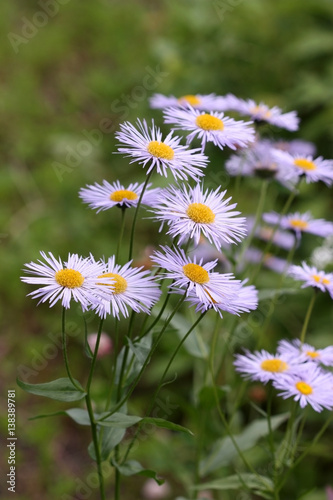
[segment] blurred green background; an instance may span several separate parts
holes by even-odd
[[[143,1],[97,0],[93,2],[74,0],[14,1],[2,4],[0,22],[1,43],[0,94],[1,198],[0,227],[1,297],[0,310],[2,329],[0,340],[2,398],[15,386],[18,367],[38,367],[38,355],[45,345],[45,335],[59,333],[60,313],[58,308],[39,307],[25,295],[30,289],[19,280],[24,263],[37,260],[40,249],[65,257],[70,251],[85,255],[92,252],[96,258],[113,253],[116,247],[118,222],[115,213],[105,212],[97,215],[85,206],[78,197],[78,190],[88,183],[119,180],[125,183],[144,179],[144,170],[115,154],[114,132],[122,121],[154,117],[158,124],[162,123],[160,112],[149,110],[147,98],[155,92],[177,95],[214,92],[221,95],[231,92],[240,97],[249,98],[279,106],[287,111],[296,109],[302,119],[300,131],[293,135],[281,132],[278,137],[301,138],[315,142],[319,155],[332,159],[333,121],[333,6],[331,0],[281,0],[275,3],[264,0],[193,0]],[[59,499],[65,492],[75,498],[76,478],[90,471],[90,462],[85,450],[90,438],[68,420],[26,422],[32,415],[58,409],[57,404],[26,395],[17,388],[19,441],[18,456],[20,462],[17,500]],[[331,190],[321,186],[309,186],[297,208],[311,209],[316,216],[332,219]],[[59,352],[28,381],[41,382],[64,375]],[[146,455],[159,463],[165,474],[170,474],[168,448],[162,434],[156,438],[162,451],[157,458],[147,444]],[[250,184],[250,189],[243,191],[239,207],[245,213],[255,210],[258,184]],[[330,301],[323,298],[319,308],[326,313],[320,317],[321,333],[328,339],[332,317]],[[138,256],[150,242],[156,244],[157,227],[147,223],[136,249]],[[312,482],[319,489],[306,499],[323,500],[324,473]],[[74,339],[74,361],[84,377],[79,341]],[[308,296],[295,302],[295,308],[301,318]],[[184,357],[185,374],[190,361]],[[328,455],[333,451],[326,448],[321,453]],[[311,463],[305,473],[311,476]],[[5,455],[2,470],[7,468]],[[5,398],[0,407],[6,408]],[[130,490],[127,498],[134,498]]]

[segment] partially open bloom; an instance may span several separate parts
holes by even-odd
[[[245,286],[246,280],[242,282],[235,280],[234,282],[230,282],[231,285],[229,295],[225,295],[222,300],[216,301],[211,297],[202,299],[195,295],[193,291],[188,293],[187,301],[191,303],[189,304],[196,307],[196,312],[203,312],[212,309],[218,313],[222,319],[224,311],[234,315],[238,315],[245,312],[249,312],[256,309],[258,305],[258,293],[256,289],[253,285]]]
[[[246,350],[244,354],[237,354],[235,357],[234,365],[237,371],[241,373],[246,379],[257,380],[266,383],[271,380],[273,380],[281,376],[282,373],[288,373],[296,365],[301,364],[297,357],[293,360],[289,360],[284,354],[272,354],[264,350],[252,352]]]
[[[325,183],[326,185],[331,186],[333,182],[333,160],[326,160],[322,157],[314,158],[310,155],[291,154],[291,153],[283,151],[275,150],[274,157],[277,162],[299,177],[303,176],[307,183],[321,181]]]
[[[293,341],[283,340],[279,341],[278,345],[277,352],[282,355],[289,359],[295,359],[298,357],[302,357],[304,361],[312,362],[317,363],[321,363],[325,365],[333,365],[333,346],[329,346],[325,348],[321,349],[317,349],[311,345],[306,343],[303,343],[298,339],[291,340]]]
[[[208,159],[205,155],[201,154],[199,149],[190,149],[186,146],[180,145],[180,137],[173,137],[173,132],[170,132],[163,140],[161,130],[152,123],[150,129],[145,120],[141,122],[138,118],[137,123],[137,128],[128,121],[120,125],[120,131],[115,134],[121,144],[117,151],[124,154],[128,157],[132,157],[131,163],[137,161],[145,167],[148,166],[147,173],[151,172],[155,167],[157,173],[166,177],[170,171],[175,179],[186,180],[190,177],[197,181],[203,174],[202,169],[206,167]]]
[[[170,107],[185,108],[189,106],[196,109],[209,111],[214,110],[222,110],[223,103],[225,98],[216,96],[215,94],[201,95],[203,94],[188,94],[177,98],[177,97],[171,95],[167,96],[157,93],[150,98],[150,107],[160,109],[165,109]]]
[[[263,213],[263,219],[267,224],[278,225],[282,228],[291,230],[295,232],[296,237],[300,238],[303,232],[310,233],[318,236],[325,237],[333,234],[333,223],[322,219],[313,219],[311,213],[307,212],[302,214],[298,212],[283,216],[282,216],[276,212]]]
[[[96,310],[99,316],[104,318],[109,314],[119,319],[119,312],[125,317],[129,316],[128,307],[136,312],[144,312],[149,314],[151,308],[159,299],[161,292],[158,285],[152,276],[146,270],[142,271],[142,268],[131,267],[131,261],[122,266],[115,263],[115,257],[113,256],[108,259],[107,263],[103,263],[103,269],[99,277],[99,287],[108,289],[109,293],[109,299],[100,301],[99,303],[92,306],[92,309]]]
[[[188,131],[187,144],[191,143],[194,138],[198,138],[201,142],[203,152],[207,142],[211,142],[215,145],[222,149],[226,146],[234,150],[240,147],[247,147],[249,143],[254,142],[254,129],[250,126],[252,122],[237,121],[224,115],[224,112],[213,112],[207,113],[188,107],[187,109],[167,108],[164,114],[165,119],[165,123],[173,124],[175,129]]]
[[[205,237],[219,249],[221,248],[222,242],[232,243],[240,241],[246,233],[244,217],[236,217],[241,213],[233,210],[237,204],[228,205],[231,197],[224,199],[226,191],[220,192],[219,187],[214,191],[203,191],[203,188],[198,184],[193,188],[184,186],[179,188],[172,186],[161,190],[156,206],[154,210],[155,218],[163,223],[167,223],[169,227],[167,234],[170,234],[172,238],[178,237],[180,244],[189,238],[193,238],[196,246],[198,245],[201,233]]]
[[[111,184],[108,181],[104,180],[102,185],[96,183],[93,185],[87,185],[87,187],[80,190],[79,194],[80,198],[92,208],[97,210],[97,213],[102,210],[106,210],[115,206],[128,208],[129,207],[137,206],[144,184],[132,183],[126,188],[117,181]],[[157,193],[158,189],[149,189],[152,184],[148,184],[141,201],[141,204],[150,206],[153,205],[156,193]]]
[[[317,269],[316,267],[307,265],[304,261],[300,266],[296,265],[291,265],[287,273],[296,280],[304,281],[302,288],[311,286],[319,289],[323,292],[328,292],[333,300],[333,273],[327,273],[323,271]]]
[[[109,296],[109,291],[101,289],[99,276],[103,271],[103,265],[88,258],[81,257],[76,254],[68,254],[68,261],[62,262],[60,258],[57,260],[50,251],[48,257],[44,252],[40,252],[45,262],[38,260],[38,263],[30,263],[25,265],[25,272],[29,272],[34,276],[24,277],[20,277],[23,282],[36,285],[45,285],[29,294],[34,298],[40,298],[40,302],[50,301],[50,308],[60,300],[64,308],[69,308],[72,299],[76,302],[80,303],[83,311],[87,310],[89,306]]]
[[[284,128],[290,131],[296,131],[299,127],[299,119],[296,112],[292,111],[287,113],[282,113],[282,111],[279,107],[275,106],[271,108],[262,102],[258,103],[251,99],[246,100],[235,97],[232,101],[230,94],[229,97],[229,109],[239,112],[241,114],[250,116],[252,120],[260,122],[263,121],[279,127]]]
[[[321,412],[324,408],[332,410],[333,406],[333,377],[331,373],[325,373],[315,363],[307,363],[297,369],[297,373],[283,375],[273,381],[273,386],[280,391],[279,395],[285,399],[291,397],[300,404],[301,409],[310,404],[316,412]]]
[[[98,350],[97,354],[97,358],[101,358],[111,353],[112,351],[113,344],[111,339],[108,334],[102,332],[100,338]],[[88,334],[87,341],[92,352],[94,353],[96,346],[98,335],[97,333]]]
[[[193,291],[196,296],[203,302],[211,301],[215,303],[223,301],[230,302],[236,298],[236,294],[240,287],[240,281],[235,279],[231,273],[227,274],[221,274],[217,272],[212,272],[212,270],[217,264],[217,260],[203,264],[201,259],[197,262],[195,255],[193,258],[187,257],[183,249],[171,249],[167,247],[161,247],[164,253],[157,251],[151,256],[152,261],[166,271],[161,273],[160,277],[172,279],[173,283],[170,286],[171,290],[176,291],[183,289],[189,294]]]

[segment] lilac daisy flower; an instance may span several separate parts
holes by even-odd
[[[287,268],[288,264],[287,260],[275,256],[269,253],[268,252],[262,260],[263,255],[262,251],[254,247],[250,247],[245,253],[244,260],[251,263],[258,263],[262,261],[264,266],[280,274],[284,272]]]
[[[162,222],[162,224],[167,223],[169,227],[167,234],[170,234],[172,238],[178,237],[180,245],[189,238],[193,238],[196,246],[198,244],[202,233],[205,237],[219,249],[221,248],[223,242],[232,243],[240,241],[246,233],[244,217],[236,217],[241,213],[233,210],[237,204],[228,205],[231,197],[224,199],[226,191],[220,192],[219,187],[214,191],[203,191],[202,187],[198,184],[194,188],[183,186],[181,189],[173,186],[161,190],[154,212],[155,214],[154,218]]]
[[[318,236],[325,237],[333,234],[333,223],[322,219],[313,219],[311,213],[307,212],[302,214],[298,212],[281,217],[277,212],[263,213],[263,220],[267,223],[275,226],[278,224],[283,229],[288,229],[294,231],[297,238],[300,238],[303,232],[310,233]]]
[[[175,125],[174,129],[182,130],[190,132],[187,138],[187,144],[191,143],[193,139],[197,137],[201,142],[203,152],[207,142],[211,142],[215,145],[222,149],[226,146],[234,150],[241,147],[247,147],[249,143],[253,142],[255,137],[255,130],[250,126],[252,122],[237,121],[224,115],[224,112],[215,112],[205,113],[188,106],[188,109],[167,108],[164,114],[166,123]]]
[[[97,304],[93,305],[91,309],[95,310],[100,317],[104,318],[109,314],[119,319],[119,312],[125,317],[129,316],[128,307],[136,312],[144,312],[149,314],[151,308],[159,299],[161,292],[153,276],[149,275],[149,271],[142,271],[142,268],[131,267],[131,261],[123,266],[115,264],[115,257],[113,256],[108,259],[107,263],[103,263],[103,270],[99,277],[99,286],[103,285],[103,289],[107,287],[109,294],[108,300],[102,300]]]
[[[193,291],[200,301],[204,302],[211,301],[215,303],[223,301],[230,301],[234,298],[241,283],[239,280],[235,280],[233,274],[222,274],[210,271],[217,265],[217,260],[203,264],[201,258],[198,263],[196,257],[193,258],[187,257],[183,249],[175,250],[161,246],[164,253],[157,251],[151,256],[151,260],[157,265],[167,271],[161,273],[160,279],[167,278],[172,279],[173,283],[170,286],[171,290],[179,293],[179,288],[186,289],[186,293],[189,294]]]
[[[192,292],[189,293],[186,301],[189,301],[191,306],[196,306],[196,312],[204,312],[210,309],[213,309],[223,318],[222,312],[227,312],[234,315],[238,315],[245,312],[249,312],[256,309],[258,305],[258,293],[256,289],[253,285],[245,286],[246,280],[239,284],[236,280],[234,284],[234,290],[230,290],[231,293],[225,296],[221,301],[217,302],[210,297],[209,299],[202,300]]]
[[[297,373],[283,375],[273,381],[273,386],[277,389],[282,391],[278,394],[285,399],[291,397],[300,404],[301,409],[310,404],[316,412],[321,412],[324,408],[332,410],[333,406],[333,377],[331,373],[324,373],[318,366],[313,363],[307,363],[297,369]]]
[[[294,247],[295,241],[295,236],[289,232],[282,230],[278,230],[274,231],[273,227],[261,225],[256,227],[254,236],[264,241],[272,241],[272,243],[284,249],[289,250]],[[251,233],[255,222],[255,217],[247,217],[246,221],[247,225],[248,233]]]
[[[277,350],[278,354],[280,354],[288,358],[295,359],[295,357],[303,357],[305,362],[306,361],[318,363],[321,363],[325,365],[333,365],[333,346],[329,346],[325,348],[321,349],[317,349],[311,345],[306,343],[303,343],[298,339],[291,340],[293,341],[283,340],[279,341]]]
[[[327,273],[323,271],[317,269],[316,267],[307,265],[304,261],[301,265],[291,265],[287,273],[296,280],[304,281],[302,288],[311,286],[319,289],[323,292],[329,291],[328,292],[333,300],[333,273]]]
[[[221,106],[223,105],[223,97],[217,97],[214,93],[206,95],[198,94],[190,94],[182,96],[178,98],[174,96],[166,96],[162,94],[156,93],[149,99],[151,107],[157,109],[163,109],[171,107],[175,108],[185,108],[189,106],[196,109],[203,110],[221,110]]]
[[[280,164],[286,167],[297,176],[304,176],[307,183],[322,181],[327,185],[331,186],[333,182],[333,160],[326,160],[321,157],[314,159],[313,156],[309,155],[304,156],[299,154],[293,154],[283,151],[276,150],[274,153],[275,160]]]
[[[284,355],[279,353],[277,354],[272,354],[266,351],[267,350],[256,351],[252,353],[246,349],[245,354],[236,354],[234,364],[236,370],[248,379],[255,380],[265,383],[271,380],[274,380],[281,376],[282,373],[287,373],[289,372],[301,363],[301,362],[297,356],[294,360],[291,360]]]
[[[202,169],[206,167],[208,159],[205,155],[201,154],[199,149],[188,149],[188,146],[181,146],[179,137],[173,137],[173,132],[170,132],[162,141],[162,134],[159,128],[155,126],[153,121],[150,129],[145,120],[141,122],[138,118],[137,123],[137,128],[128,121],[120,125],[120,131],[115,134],[121,144],[117,151],[133,158],[130,163],[137,161],[145,167],[148,165],[147,173],[152,171],[156,166],[157,173],[167,177],[169,170],[176,179],[186,180],[190,177],[197,181],[203,174]]]
[[[99,277],[103,270],[103,265],[88,258],[81,257],[76,254],[69,254],[67,262],[62,262],[60,258],[57,260],[50,251],[48,257],[44,252],[40,252],[45,262],[38,260],[38,263],[30,263],[25,265],[25,272],[30,272],[35,276],[31,277],[20,277],[23,282],[36,285],[45,285],[29,294],[34,298],[40,298],[39,304],[49,300],[51,307],[61,300],[62,306],[67,309],[70,307],[70,303],[72,299],[76,302],[80,303],[83,311],[87,310],[89,306],[109,297],[110,293],[106,290],[102,290],[100,286],[101,282]]]
[[[87,185],[87,187],[80,190],[79,195],[83,202],[88,204],[90,208],[95,209],[99,212],[117,206],[127,208],[137,206],[144,184],[132,183],[126,188],[117,181],[111,184],[104,179],[102,185],[96,183],[93,185]],[[149,189],[152,184],[148,184],[142,198],[141,204],[151,206],[154,204],[156,193],[160,190],[156,189]]]
[[[282,113],[282,111],[279,107],[275,106],[271,108],[262,102],[258,103],[251,99],[246,100],[237,98],[235,95],[233,100],[229,96],[229,109],[236,111],[243,115],[249,115],[252,120],[260,122],[263,121],[278,127],[284,128],[290,131],[296,131],[299,127],[299,119],[296,112],[292,111],[287,113]]]
[[[300,139],[294,139],[290,141],[278,140],[271,143],[276,149],[288,152],[292,155],[310,156],[314,156],[316,153],[316,147],[314,143]]]

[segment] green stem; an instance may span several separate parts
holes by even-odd
[[[133,250],[134,238],[135,229],[138,213],[144,193],[147,187],[150,178],[155,168],[155,166],[149,173],[146,177],[146,181],[145,182],[138,201],[134,215],[131,232],[129,248],[129,256],[128,260],[131,261],[132,259]]]
[[[302,345],[304,342],[305,338],[309,322],[313,308],[315,301],[317,295],[315,290],[314,289],[308,308],[301,333],[300,337],[301,343]]]
[[[69,365],[67,349],[66,336],[66,330],[65,326],[66,320],[66,310],[63,306],[62,313],[62,347],[65,366],[68,377],[73,385],[74,386],[79,390],[83,390],[78,385],[71,373]]]
[[[125,223],[125,215],[127,207],[123,205],[123,206],[120,207],[121,211],[121,221],[120,230],[117,247],[115,257],[115,261],[117,264],[119,260],[119,256],[121,248],[124,231]]]

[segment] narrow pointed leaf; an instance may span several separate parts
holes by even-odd
[[[46,397],[60,401],[70,402],[75,401],[81,400],[85,397],[86,393],[78,381],[75,381],[78,387],[74,386],[69,378],[61,378],[47,383],[37,384],[29,384],[17,379],[17,383],[21,388],[30,393],[33,394]]]

